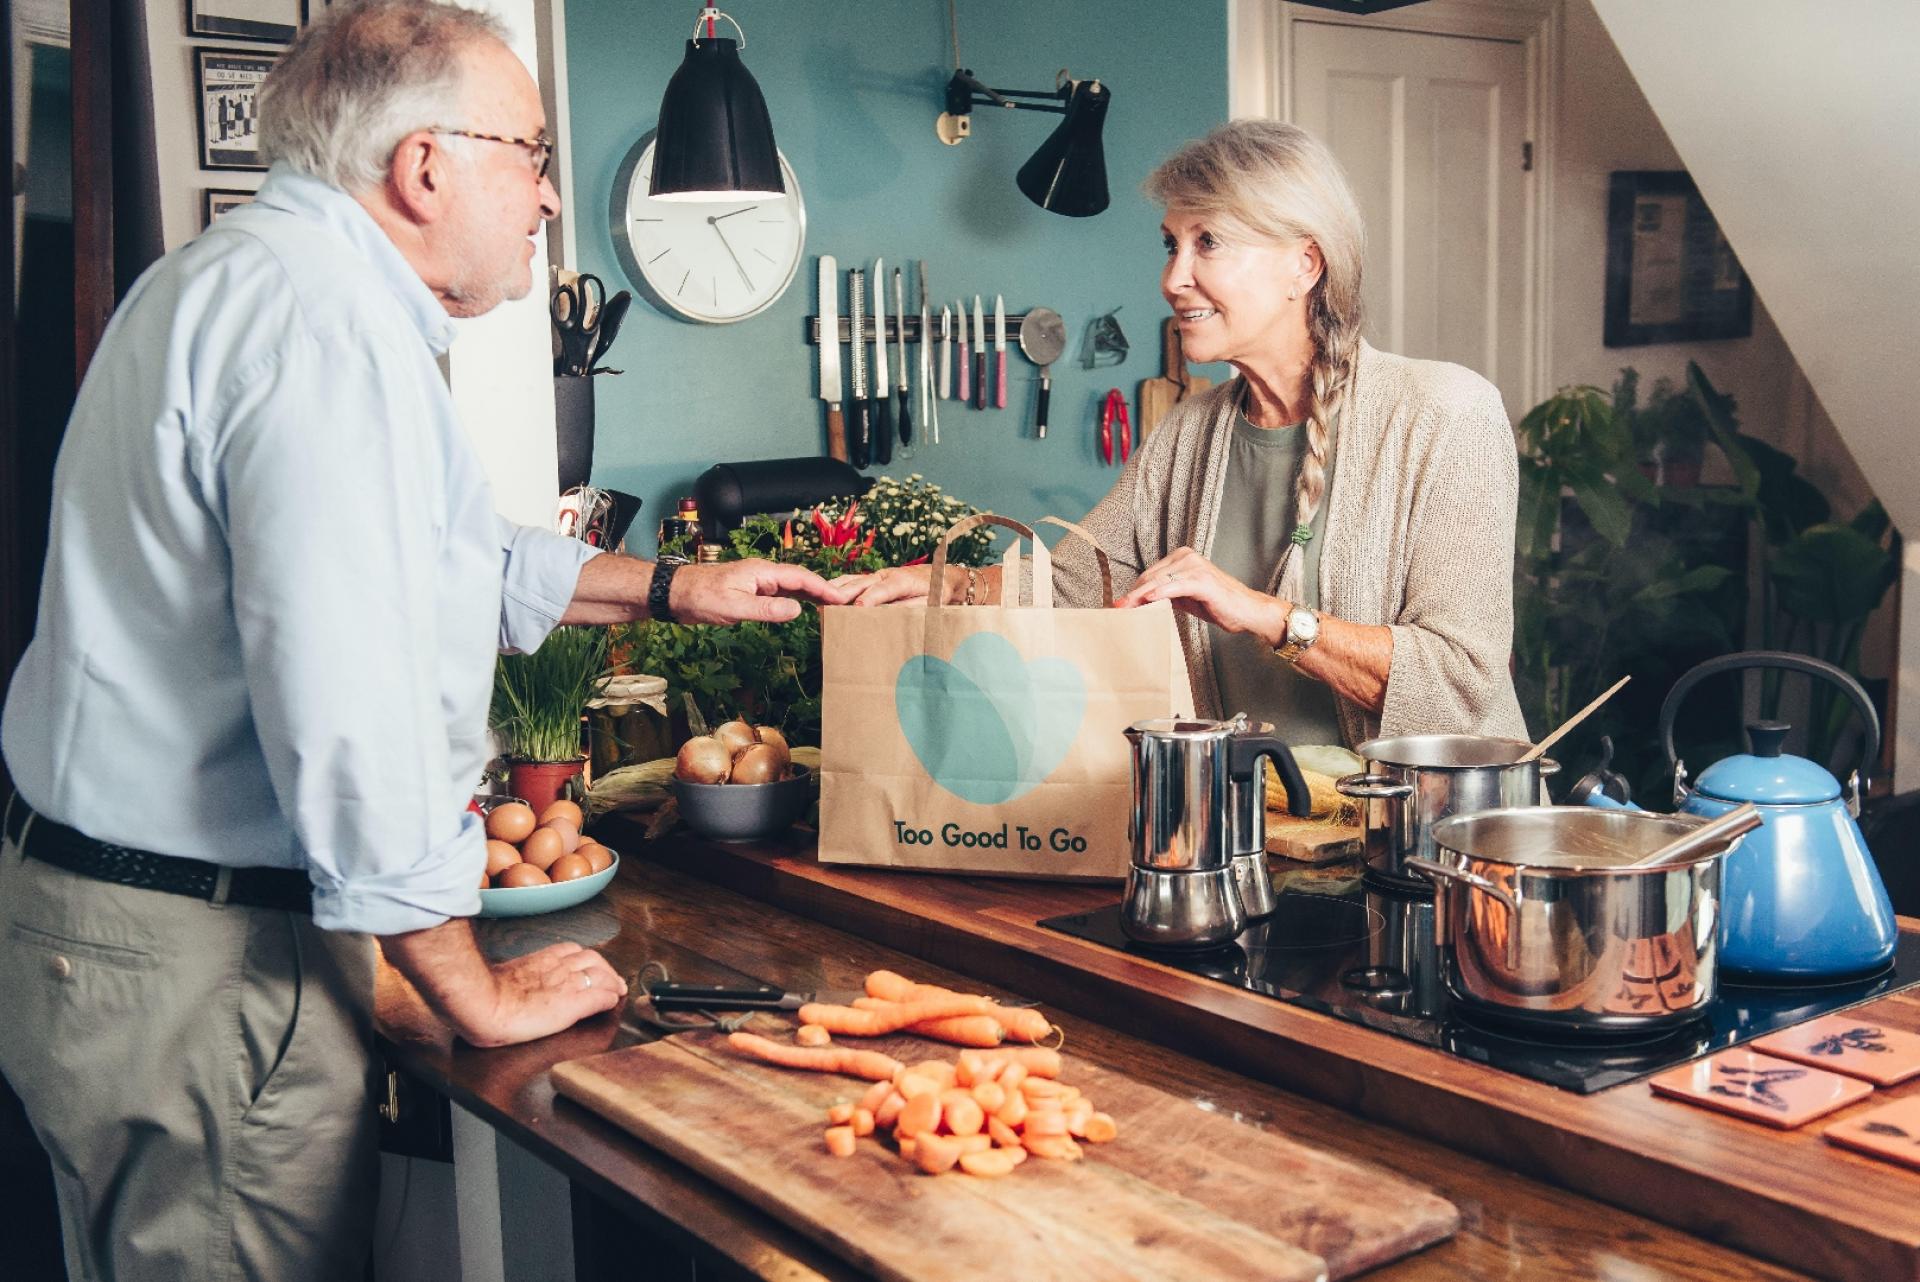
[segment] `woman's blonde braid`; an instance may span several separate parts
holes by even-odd
[[[1309,396],[1305,428],[1307,448],[1296,480],[1295,495],[1296,522],[1290,544],[1284,556],[1276,592],[1286,601],[1301,603],[1304,591],[1305,544],[1311,537],[1311,525],[1325,496],[1327,465],[1334,424],[1349,389],[1358,347],[1358,336],[1352,327],[1335,323],[1324,312],[1324,300],[1317,291],[1310,309],[1310,329],[1315,342],[1315,354],[1309,370]]]

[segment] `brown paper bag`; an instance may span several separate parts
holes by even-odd
[[[1010,528],[1031,543],[1028,604],[1019,605],[1023,563],[1017,542],[1006,555],[1001,606],[831,607],[823,610],[823,739],[820,856],[823,862],[1062,879],[1124,878],[1129,859],[1130,764],[1124,730],[1135,721],[1190,712],[1190,687],[1170,605],[1164,602],[1130,610],[1053,608],[1049,552],[1027,526],[985,513],[956,523],[936,550],[931,571],[941,581],[950,540],[986,522]],[[1099,555],[1106,604],[1113,599],[1105,553]],[[1047,517],[1083,538],[1078,528]]]

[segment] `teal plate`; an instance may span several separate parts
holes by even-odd
[[[480,889],[481,908],[478,915],[482,917],[513,917],[543,914],[575,906],[592,898],[601,892],[617,872],[621,861],[617,852],[612,852],[614,861],[612,865],[598,873],[568,882],[515,888]]]

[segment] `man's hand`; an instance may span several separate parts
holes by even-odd
[[[436,1012],[445,1018],[462,1038],[475,1046],[494,1047],[529,1041],[565,1029],[580,1020],[615,1007],[626,994],[627,985],[598,953],[573,943],[556,944],[529,955],[490,965],[479,952],[467,921],[456,918],[431,929],[381,937],[382,950],[389,962],[412,982]]]
[[[826,605],[845,604],[855,593],[799,566],[756,560],[681,566],[672,581],[669,602],[676,622],[699,624],[726,624],[740,622],[784,622],[794,618],[801,612],[798,598]]]

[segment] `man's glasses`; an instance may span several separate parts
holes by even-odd
[[[547,176],[554,151],[554,142],[543,135],[533,138],[500,136],[468,130],[436,127],[428,132],[444,134],[526,147],[532,150],[534,157],[538,162],[537,177],[543,179]]]

